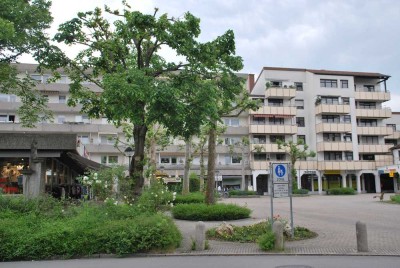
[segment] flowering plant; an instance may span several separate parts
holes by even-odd
[[[149,188],[145,189],[139,199],[138,204],[139,208],[145,211],[157,211],[163,209],[167,207],[172,207],[174,201],[176,197],[176,192],[170,192],[167,187],[163,180],[157,179],[152,180]]]
[[[284,235],[287,237],[291,236],[291,230],[292,230],[291,226],[288,221],[289,220],[284,219],[278,214],[279,215],[274,215],[273,218],[274,223],[276,221],[280,221],[282,223],[284,231]]]

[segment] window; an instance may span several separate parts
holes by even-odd
[[[15,115],[9,115],[4,114],[0,115],[0,122],[3,123],[11,122],[15,122]]]
[[[89,144],[89,136],[87,135],[78,135],[78,140],[79,140],[81,144]]]
[[[0,94],[0,102],[16,102],[16,95],[8,94]]]
[[[334,152],[324,152],[324,160],[342,160],[342,152],[336,152],[332,151]]]
[[[390,144],[397,145],[397,140],[395,139],[385,139],[385,144]]]
[[[337,80],[327,79],[321,79],[320,82],[320,87],[333,88],[337,88]]]
[[[273,87],[282,87],[282,82],[280,81],[271,81],[272,88]]]
[[[392,131],[396,131],[396,124],[386,124],[387,127],[390,127],[394,130]]]
[[[105,155],[107,156],[101,156],[101,164],[106,164],[104,165],[111,164],[117,164],[118,162],[118,156],[109,156]]]
[[[82,115],[82,122],[86,124],[89,124],[90,122],[90,120],[88,116],[86,115]]]
[[[303,140],[304,143],[306,143],[306,136],[304,135],[297,135],[297,141],[302,140]]]
[[[350,103],[349,98],[347,97],[342,97],[342,103],[345,105],[349,105]]]
[[[228,137],[224,139],[224,144],[227,145],[234,145],[238,143],[240,143],[241,139],[240,137]]]
[[[377,126],[377,119],[359,119],[358,124],[358,126],[363,127]]]
[[[295,105],[297,109],[304,109],[304,100],[296,99],[295,101]]]
[[[241,162],[241,157],[239,156],[234,156],[226,155],[225,158],[225,163],[226,165],[235,164],[240,164]]]
[[[375,156],[372,154],[365,154],[361,156],[362,160],[373,161],[375,160]]]
[[[340,116],[338,115],[322,115],[322,122],[325,123],[339,123],[340,121]]]
[[[352,140],[352,135],[350,134],[344,134],[343,136],[343,140],[346,142],[351,142]]]
[[[365,85],[363,86],[364,90],[365,91],[370,92],[374,92],[375,90],[375,89],[374,85]]]
[[[266,142],[266,135],[253,135],[253,143],[256,144],[265,144]]]
[[[42,81],[42,76],[39,74],[32,74],[30,75],[31,79],[32,79],[36,81],[41,83]]]
[[[372,145],[379,144],[378,136],[361,136],[360,139],[360,144],[367,144]]]
[[[301,82],[295,82],[294,85],[295,83],[296,91],[303,91],[303,83]]]
[[[65,121],[65,116],[60,115],[60,116],[57,117],[57,121],[59,124],[63,124]]]
[[[66,96],[64,95],[60,95],[59,98],[59,103],[66,103]]]
[[[114,144],[114,143],[117,138],[117,136],[115,135],[100,135],[100,140],[101,144]]]
[[[268,106],[277,106],[279,107],[283,106],[283,99],[268,99]]]
[[[358,102],[358,104],[357,108],[362,109],[376,109],[376,103],[374,102]]]
[[[329,104],[338,105],[339,103],[339,98],[337,97],[321,97],[321,103],[324,104]]]
[[[272,125],[283,125],[284,123],[284,118],[279,118],[271,117],[273,118],[269,118],[269,124]]]
[[[349,115],[344,115],[343,118],[344,123],[351,123],[351,116]]]
[[[253,116],[253,118],[252,123],[258,125],[264,125],[265,123],[265,118],[263,117],[259,117]]]
[[[341,137],[340,133],[324,133],[323,136],[323,140],[329,142],[337,142],[341,141]]]
[[[276,160],[284,161],[286,159],[285,154],[276,154]]]
[[[267,154],[263,153],[255,153],[254,156],[254,161],[265,161],[270,159],[268,157],[267,159]]]
[[[298,127],[305,127],[305,121],[304,117],[296,117],[296,123]]]
[[[348,82],[348,80],[340,80],[341,86],[341,88],[348,88],[349,87]]]
[[[225,118],[224,120],[224,124],[228,126],[232,126],[236,127],[239,126],[239,119],[237,118]]]
[[[283,141],[284,143],[285,139],[285,136],[283,135],[271,135],[270,138],[270,143],[277,143],[277,140]]]
[[[353,152],[345,152],[345,160],[349,160],[352,161],[353,159]]]

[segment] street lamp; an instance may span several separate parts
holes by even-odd
[[[128,172],[130,173],[131,162],[131,158],[134,154],[134,150],[130,147],[128,147],[124,150],[125,156],[127,156],[129,160],[128,165]]]

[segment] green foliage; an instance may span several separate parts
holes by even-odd
[[[47,0],[37,0],[33,1],[17,0],[2,0],[0,3],[0,67],[0,93],[11,94],[15,94],[21,98],[22,104],[17,111],[21,122],[24,127],[33,127],[35,123],[45,120],[49,120],[53,117],[51,113],[47,108],[47,98],[34,89],[35,85],[34,81],[27,76],[21,78],[17,77],[18,73],[15,67],[9,64],[15,62],[20,55],[26,53],[34,53],[35,58],[47,43],[47,38],[44,31],[49,27],[52,20],[49,10],[51,2]]]
[[[238,190],[231,190],[229,192],[228,191],[229,197],[236,196],[240,196],[253,195],[257,195],[257,192],[253,191],[244,190],[246,191]]]
[[[289,241],[295,241],[300,240],[309,239],[313,238],[317,236],[317,234],[304,227],[302,227],[298,226],[294,228],[294,237],[292,238],[291,236],[287,235],[285,235],[285,239]]]
[[[172,213],[174,218],[178,219],[198,221],[208,221],[227,220],[231,220],[242,219],[250,217],[251,210],[247,208],[235,205],[229,204],[216,204],[212,205],[200,204],[179,204],[172,208]]]
[[[397,195],[390,196],[390,200],[393,202],[398,203],[400,204],[400,195],[396,194]]]
[[[220,232],[222,231],[217,232],[218,227],[207,230],[207,237],[211,239],[215,239],[220,240],[236,242],[256,242],[258,237],[267,232],[271,229],[270,223],[266,221],[247,226],[238,226],[232,225],[233,232]]]
[[[123,205],[115,205],[107,203],[100,205],[86,203],[81,206],[66,207],[54,200],[47,199],[45,203],[42,199],[36,200],[29,200],[0,197],[0,235],[1,239],[0,248],[0,260],[5,261],[50,259],[54,257],[69,258],[97,254],[111,253],[120,255],[140,252],[169,251],[178,246],[181,240],[181,235],[171,219],[161,214],[141,213],[135,206]]]
[[[257,241],[258,244],[260,248],[261,249],[265,251],[271,250],[274,248],[275,242],[275,236],[271,229],[265,233],[261,235]]]
[[[187,195],[176,195],[176,197],[174,201],[174,204],[183,204],[200,203],[204,203],[205,197],[203,193],[199,192],[192,192],[194,193],[190,193]]]
[[[310,192],[309,191],[308,189],[299,189],[295,188],[297,189],[293,189],[293,194],[302,195],[306,195]]]
[[[137,205],[140,210],[144,212],[149,211],[154,212],[165,209],[172,206],[174,200],[176,196],[176,193],[172,193],[167,189],[169,188],[165,185],[161,179],[155,179],[150,182],[150,187],[144,190],[142,194],[139,198]]]
[[[196,192],[200,191],[200,181],[198,177],[195,173],[191,173],[189,176],[189,191],[192,192]]]
[[[335,188],[329,189],[327,190],[327,194],[332,195],[355,195],[356,193],[354,189],[352,188],[345,187],[341,188]]]

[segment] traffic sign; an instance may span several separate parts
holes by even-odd
[[[288,197],[289,195],[289,185],[290,184],[286,183],[275,184],[277,183],[273,184],[273,197],[277,198],[284,197]]]
[[[286,163],[278,163],[280,164],[275,163],[273,165],[272,163],[273,177],[273,183],[287,183],[289,182],[288,169],[288,164]]]

